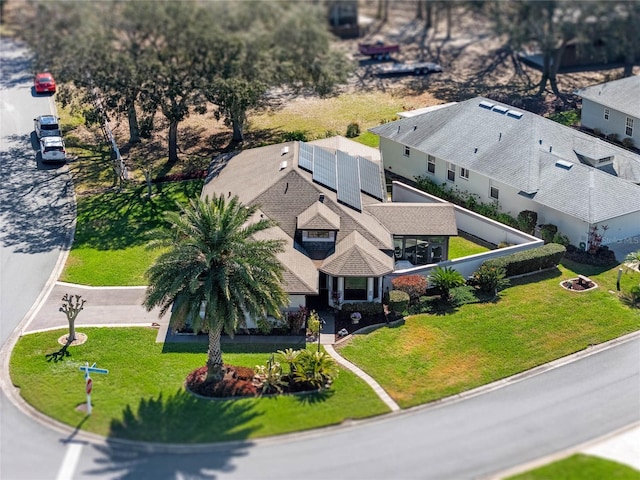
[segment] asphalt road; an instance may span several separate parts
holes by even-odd
[[[51,429],[28,416],[7,401],[3,394],[0,409],[0,476],[3,480],[90,479],[264,479],[330,479],[453,479],[484,478],[513,467],[561,451],[565,451],[640,420],[640,340],[634,339],[612,348],[583,356],[575,361],[512,381],[489,392],[432,407],[420,408],[346,426],[279,438],[209,447],[171,446],[160,451],[108,441],[87,442],[83,435]],[[34,115],[48,112],[50,98],[31,96],[31,78],[25,53],[2,40],[0,62],[2,66],[0,98],[0,175],[1,261],[1,319],[3,344],[36,301],[55,265],[72,217],[70,180],[65,168],[44,168],[36,162],[30,135]]]
[[[58,260],[73,218],[72,188],[66,166],[43,166],[36,154],[37,142],[33,136],[33,117],[54,112],[53,98],[49,96],[36,97],[32,92],[33,81],[27,53],[3,37],[0,41],[0,312],[0,344],[4,344],[38,299]],[[2,391],[0,395],[0,479],[41,479],[54,478],[67,448],[58,442],[59,435],[17,411]]]

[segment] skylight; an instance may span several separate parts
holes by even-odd
[[[507,113],[507,115],[517,119],[520,119],[523,115],[523,113],[518,111],[512,110],[508,110]]]
[[[492,111],[502,114],[505,114],[508,110],[508,108],[501,106],[497,105],[492,108]]]
[[[480,107],[487,109],[491,109],[494,105],[495,104],[485,101],[481,101],[479,104]]]
[[[568,161],[562,160],[557,160],[556,162],[556,166],[563,168],[568,170],[572,168],[573,164],[573,163]]]

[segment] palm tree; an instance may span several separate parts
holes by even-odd
[[[630,266],[632,268],[640,269],[640,250],[634,252],[632,252],[626,255],[624,262]]]
[[[230,199],[214,196],[213,200],[194,199],[178,212],[166,212],[165,218],[170,228],[153,230],[149,248],[167,248],[146,272],[148,283],[144,304],[148,311],[160,305],[161,316],[171,309],[170,325],[179,328],[189,321],[195,330],[208,331],[209,341],[206,381],[219,381],[223,375],[223,365],[220,342],[223,331],[232,337],[238,325],[244,325],[246,316],[261,321],[269,315],[280,318],[280,308],[287,303],[287,295],[282,288],[283,268],[276,255],[284,249],[281,241],[255,239],[254,235],[276,225],[272,221],[265,219],[252,219],[259,206],[243,206],[236,195]]]
[[[449,266],[445,267],[437,267],[430,273],[430,282],[432,286],[438,289],[441,295],[441,299],[446,301],[450,300],[450,291],[465,284],[465,278],[456,270]]]

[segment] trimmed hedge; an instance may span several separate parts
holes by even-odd
[[[378,314],[383,312],[383,307],[382,303],[376,302],[362,302],[360,303],[343,303],[341,307],[341,311],[345,313],[350,314],[355,312],[359,312],[363,315],[371,315]]]
[[[489,260],[481,264],[484,266],[499,268],[504,267],[506,276],[509,277],[534,272],[540,270],[557,266],[566,252],[566,248],[562,245],[550,243],[541,247],[516,253],[502,257]]]
[[[410,299],[409,295],[406,292],[398,290],[391,290],[388,295],[389,299],[388,304],[389,310],[394,312],[401,313],[406,311],[408,307]]]

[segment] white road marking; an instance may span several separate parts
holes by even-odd
[[[63,461],[60,469],[56,478],[56,480],[72,480],[78,462],[80,457],[83,445],[79,443],[70,443],[67,450]]]

